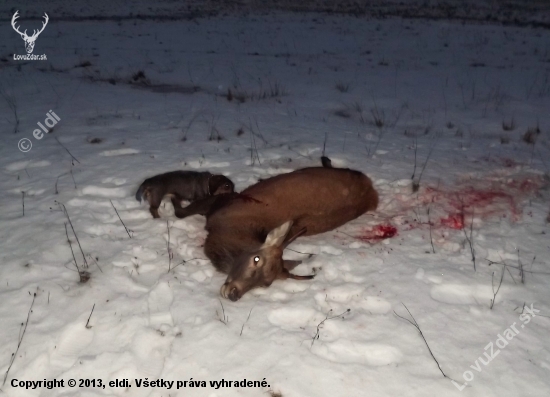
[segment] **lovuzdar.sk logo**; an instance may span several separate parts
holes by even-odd
[[[27,35],[27,31],[25,28],[24,33],[20,31],[18,26],[16,26],[16,21],[19,16],[19,11],[16,11],[12,18],[11,23],[13,28],[21,37],[24,41],[24,43],[27,54],[23,55],[18,55],[14,54],[14,60],[47,60],[46,54],[38,55],[32,54],[33,52],[36,40],[45,28],[48,23],[49,19],[48,15],[44,12],[44,20],[41,30],[33,30],[33,34],[31,36]]]

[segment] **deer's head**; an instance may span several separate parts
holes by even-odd
[[[263,245],[256,251],[242,255],[235,263],[220,291],[222,296],[236,302],[248,291],[257,287],[267,287],[271,285],[274,280],[291,278],[300,280],[311,279],[314,276],[297,276],[289,272],[291,263],[296,264],[292,261],[286,261],[287,268],[282,257],[284,248],[301,235],[306,232],[305,228],[300,230],[289,238],[287,238],[293,222],[289,221],[272,230],[267,236]]]
[[[43,25],[40,30],[34,30],[31,36],[26,35],[26,30],[22,33],[16,25],[16,21],[18,17],[18,11],[16,11],[12,18],[11,24],[14,30],[21,35],[25,43],[25,48],[27,53],[30,54],[33,52],[36,39],[44,29],[48,23],[49,19],[48,15],[45,13]]]

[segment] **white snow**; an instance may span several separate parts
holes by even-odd
[[[23,42],[8,23],[13,11],[6,7],[0,47],[0,186],[5,193],[0,198],[0,368],[2,379],[22,338],[2,392],[8,396],[260,396],[278,393],[285,397],[384,396],[547,396],[550,390],[549,160],[550,156],[550,29],[438,20],[361,17],[277,12],[176,20],[133,19],[69,21],[52,19],[36,43],[34,54],[47,54],[48,61],[14,61],[8,53],[24,54]],[[152,219],[146,203],[137,203],[133,194],[145,178],[176,169],[205,170],[229,176],[239,192],[257,180],[308,166],[319,166],[326,136],[326,152],[335,166],[358,169],[371,177],[380,194],[379,209],[328,233],[298,239],[284,255],[304,262],[292,272],[317,275],[312,281],[275,281],[269,288],[250,291],[237,303],[221,298],[219,290],[226,277],[215,271],[201,249],[206,235],[203,216],[176,219],[169,199],[160,208],[161,219]],[[207,387],[137,388],[134,379],[207,382]],[[518,333],[486,366],[486,347],[513,325]],[[61,119],[53,131],[37,141],[31,133],[51,108]],[[267,387],[213,388],[208,382],[222,380],[266,380]],[[13,380],[32,381],[65,379],[65,387],[28,389],[12,386]],[[51,2],[65,16],[94,13],[91,2],[74,2],[73,7]],[[442,375],[417,329],[399,316],[412,320],[409,309],[443,370],[456,384]],[[101,379],[106,387],[67,387],[70,379]],[[15,97],[20,131],[14,135],[14,114],[6,98]],[[32,149],[25,154],[16,147],[22,137],[32,140]],[[128,84],[139,70],[145,73],[147,85]],[[535,145],[523,142],[525,132],[538,129]],[[527,324],[519,315],[532,305],[537,311]],[[108,386],[116,380],[129,379],[132,388]],[[80,284],[74,260],[90,279]],[[38,16],[48,11],[46,3],[28,13]],[[24,27],[40,22],[25,19],[22,4],[20,10]],[[411,176],[413,172],[421,187],[413,194]],[[142,1],[134,12],[149,12]],[[108,6],[102,5],[100,15],[109,15]],[[60,206],[65,204],[72,228]]]

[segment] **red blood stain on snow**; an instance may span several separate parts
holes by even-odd
[[[421,187],[418,193],[411,193],[409,186],[403,188],[402,192],[395,188],[393,194],[382,195],[382,204],[374,215],[384,219],[384,223],[370,227],[353,236],[359,240],[372,243],[396,236],[399,231],[411,231],[417,229],[430,230],[439,238],[445,239],[449,230],[469,229],[474,219],[479,220],[507,218],[512,222],[520,221],[522,214],[522,205],[526,199],[538,193],[541,188],[548,184],[542,176],[532,175],[504,175],[497,173],[478,178],[471,177],[457,181],[453,186],[446,186],[442,185]]]
[[[464,225],[464,216],[473,217],[486,218],[510,214],[512,219],[516,221],[520,219],[521,211],[518,205],[518,199],[512,190],[507,192],[499,188],[491,187],[484,189],[469,186],[458,190],[450,191],[446,191],[442,189],[429,187],[425,191],[425,196],[422,200],[427,204],[432,203],[436,205],[440,205],[448,215],[441,216],[439,223],[443,226],[454,229],[462,229]],[[526,189],[521,189],[525,192]]]
[[[508,175],[502,171],[480,177],[469,176],[450,186],[440,184],[436,186],[421,186],[418,193],[411,193],[408,187],[382,198],[383,202],[378,212],[386,219],[392,219],[392,223],[402,230],[408,231],[416,229],[447,230],[458,230],[469,228],[473,219],[479,220],[507,218],[512,222],[520,221],[523,211],[523,205],[526,199],[537,194],[548,183],[541,175]],[[370,233],[376,236],[376,232],[372,231]]]
[[[377,225],[370,230],[366,230],[359,236],[356,237],[359,239],[365,241],[377,240],[381,240],[393,237],[397,234],[397,228],[391,225],[384,225],[380,224],[382,225]]]
[[[464,216],[461,214],[453,214],[446,217],[441,218],[440,221],[441,226],[448,228],[459,230],[464,228]]]

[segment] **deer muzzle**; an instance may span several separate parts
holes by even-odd
[[[226,283],[222,285],[220,292],[223,297],[230,300],[234,302],[239,300],[242,296],[243,295],[239,288],[233,283],[227,283],[226,281]]]

